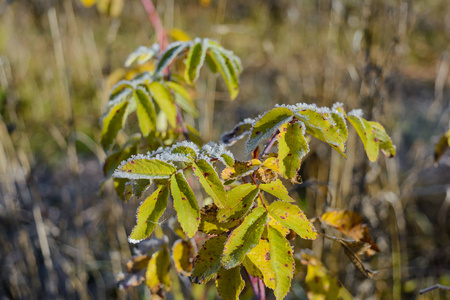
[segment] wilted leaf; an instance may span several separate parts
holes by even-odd
[[[138,255],[140,256],[135,256],[130,260],[126,263],[127,270],[125,274],[120,278],[118,280],[118,286],[125,289],[129,287],[137,286],[141,284],[145,279],[145,274],[150,258],[148,255]]]
[[[341,242],[344,248],[344,253],[348,256],[350,260],[355,266],[365,277],[369,278],[373,278],[377,273],[376,271],[373,271],[368,268],[366,268],[359,257],[352,251],[349,248],[346,244]]]
[[[309,147],[304,135],[305,131],[304,124],[301,122],[297,122],[293,123],[287,123],[281,126],[278,142],[278,154],[279,168],[282,175],[288,179],[296,177],[297,172],[300,168],[301,162],[303,158],[309,151]]]
[[[168,186],[160,186],[153,194],[146,198],[138,209],[137,214],[137,223],[129,237],[129,242],[133,243],[137,243],[149,237],[158,223],[159,218],[161,217],[165,210],[167,206],[167,202],[169,194],[169,190]]]
[[[305,239],[310,239],[314,240],[317,236],[316,230],[312,224],[306,217],[302,211],[298,206],[282,201],[276,201],[271,204],[268,209],[269,210],[269,214],[279,222],[285,227],[293,230],[301,237]]]
[[[170,125],[174,128],[176,127],[176,120],[177,112],[173,97],[168,88],[159,82],[153,82],[148,85],[148,88],[154,100],[165,114]]]
[[[238,300],[240,294],[244,288],[246,282],[242,278],[240,272],[240,266],[227,270],[222,268],[218,271],[218,275],[216,281],[216,288],[223,300]]]
[[[348,118],[349,121],[355,129],[358,135],[363,143],[366,153],[370,161],[374,162],[378,157],[379,147],[379,143],[374,130],[368,121],[360,117],[349,113]]]
[[[275,275],[275,287],[274,292],[276,299],[283,299],[289,291],[291,283],[293,277],[294,267],[294,260],[291,246],[282,234],[277,230],[269,226],[268,229],[268,233],[270,256],[270,263]]]
[[[191,240],[185,241],[181,240],[177,240],[173,246],[173,252],[172,254],[175,267],[178,272],[186,276],[190,276],[191,272],[193,268],[193,261],[196,255],[197,250],[195,244],[193,244]]]
[[[294,202],[295,200],[289,196],[288,191],[281,181],[281,180],[278,179],[276,180],[266,184],[261,184],[259,185],[260,189],[266,192],[271,194],[277,198],[284,201],[290,202]]]
[[[226,196],[227,200],[225,208],[218,210],[217,217],[218,221],[222,222],[226,222],[227,220],[234,221],[238,220],[247,213],[252,207],[253,202],[259,192],[259,190],[257,186],[249,183],[238,186],[229,191]]]
[[[192,168],[195,175],[205,190],[213,199],[215,204],[220,208],[225,207],[227,200],[226,193],[222,183],[219,178],[216,171],[212,165],[204,159],[201,159],[194,163]]]
[[[258,144],[264,140],[269,138],[284,124],[292,120],[294,114],[291,110],[285,107],[278,107],[269,111],[260,119],[254,124],[249,138],[246,143],[246,151],[250,152],[255,149]]]
[[[199,227],[199,231],[209,234],[213,235],[217,235],[228,231],[232,228],[236,227],[240,222],[239,220],[226,222],[224,223],[220,222],[217,218],[218,208],[215,204],[211,204],[202,208],[200,214],[201,212],[201,221]]]
[[[113,143],[118,133],[123,127],[125,121],[125,117],[128,105],[128,101],[122,101],[112,107],[102,119],[101,144],[105,150],[109,149]]]
[[[223,180],[236,179],[237,179],[250,175],[260,167],[261,163],[260,161],[256,159],[252,159],[252,160],[245,162],[238,161],[236,160],[233,167],[228,166],[222,171],[221,176]]]
[[[184,231],[188,235],[191,239],[197,231],[200,221],[200,212],[197,201],[195,195],[189,185],[182,173],[177,173],[172,176],[171,183],[171,189],[175,210],[177,211],[178,219]]]
[[[149,287],[152,295],[152,299],[155,297],[165,298],[165,293],[170,290],[171,285],[171,281],[169,275],[169,271],[171,263],[169,253],[166,248],[153,254],[149,262],[148,267],[146,273],[146,283]]]
[[[265,240],[261,239],[258,245],[253,248],[246,256],[246,258],[243,262],[244,267],[245,267],[251,276],[258,277],[263,279],[265,285],[270,288],[274,290],[275,288],[275,274],[271,264],[271,258],[269,246],[269,242]],[[258,271],[252,271],[255,267]]]
[[[242,224],[235,229],[233,231],[229,236],[225,245],[222,261],[222,265],[227,269],[233,268],[241,263],[245,257],[246,254],[258,244],[264,228],[268,221],[267,213],[263,207],[257,207],[250,214],[246,216]]]
[[[268,184],[276,180],[278,176],[278,175],[275,171],[263,165],[257,169],[255,173],[255,178],[264,184]]]
[[[176,168],[172,165],[161,160],[155,159],[137,158],[130,159],[113,173],[113,177],[117,178],[140,179],[157,179],[168,178],[176,172]]]
[[[197,256],[194,263],[194,269],[192,273],[191,278],[194,283],[201,284],[207,282],[214,277],[221,267],[221,260],[225,242],[227,238],[226,236],[216,236],[209,239],[204,243]]]
[[[192,85],[197,79],[199,75],[200,70],[203,65],[205,58],[206,54],[207,44],[203,45],[200,39],[196,39],[193,46],[189,49],[185,63],[186,67],[184,76],[187,83]]]

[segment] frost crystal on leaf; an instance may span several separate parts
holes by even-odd
[[[202,148],[202,152],[199,157],[204,159],[208,161],[212,158],[215,158],[222,162],[223,164],[227,165],[225,159],[221,156],[225,154],[230,157],[234,160],[234,158],[233,153],[226,149],[224,144],[217,144],[213,142],[209,142],[209,143],[203,146]],[[206,154],[206,157],[203,155]]]
[[[152,46],[148,47],[148,48],[144,46],[140,46],[128,56],[124,64],[125,68],[131,66],[135,62],[140,65],[145,63],[155,56],[159,51],[160,47],[158,43],[154,43]]]
[[[363,117],[363,111],[360,109],[354,109],[347,114],[350,115],[361,118]]]

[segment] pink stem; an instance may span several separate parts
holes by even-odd
[[[167,38],[167,36],[161,21],[153,3],[151,0],[141,0],[150,21],[155,29],[159,45],[160,45],[160,52],[163,52],[166,48],[168,43]]]

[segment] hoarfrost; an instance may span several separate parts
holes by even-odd
[[[347,114],[350,115],[357,117],[362,118],[363,118],[363,113],[362,109],[354,109]]]

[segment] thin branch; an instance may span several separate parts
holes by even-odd
[[[276,138],[277,136],[280,132],[278,129],[272,136],[269,141],[269,142],[264,149],[260,156],[261,158],[269,152],[271,148],[274,144],[276,142]]]
[[[431,291],[435,289],[441,289],[446,291],[450,291],[450,286],[446,286],[438,284],[436,284],[434,285],[429,287],[421,290],[420,289],[419,294],[423,294],[427,292]]]
[[[157,37],[159,45],[160,45],[160,51],[163,52],[166,48],[168,43],[167,38],[167,36],[163,26],[160,18],[151,0],[141,0],[150,21],[156,32]]]

